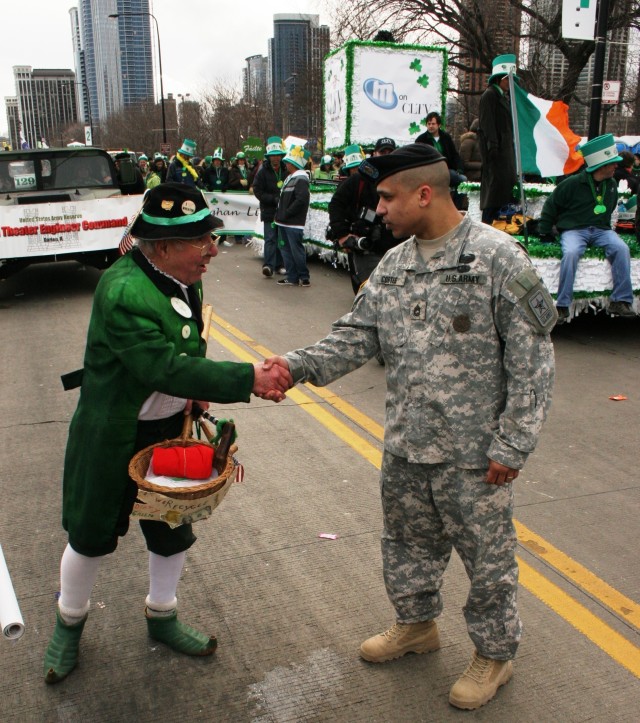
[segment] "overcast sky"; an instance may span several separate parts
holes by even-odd
[[[273,15],[279,13],[319,14],[321,24],[331,25],[322,0],[177,0],[152,0],[152,11],[158,22],[162,55],[164,93],[199,95],[215,78],[239,82],[245,58],[255,54],[268,55],[268,38],[273,37]],[[2,22],[2,39],[0,43],[0,134],[6,134],[7,125],[4,97],[16,95],[12,69],[14,65],[28,65],[34,68],[69,69],[74,70],[69,9],[77,4],[72,0],[14,0],[3,3]],[[157,96],[157,58],[154,57]],[[155,23],[151,29],[155,35]]]

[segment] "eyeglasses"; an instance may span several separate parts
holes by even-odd
[[[200,250],[201,256],[206,256],[209,252],[212,246],[218,246],[220,240],[220,236],[212,233],[211,236],[211,241],[207,242],[203,244],[197,244],[189,242],[183,240],[182,243],[189,245]]]

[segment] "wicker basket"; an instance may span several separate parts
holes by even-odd
[[[232,456],[237,450],[237,445],[231,448],[223,470],[213,479],[198,485],[194,485],[187,488],[170,488],[154,484],[145,478],[150,465],[154,449],[181,446],[207,445],[215,448],[210,442],[192,438],[192,431],[193,421],[191,416],[186,416],[181,437],[154,444],[141,450],[131,459],[128,469],[129,475],[139,488],[145,491],[152,492],[177,500],[193,500],[209,496],[222,488],[233,473],[236,466]],[[202,420],[200,423],[211,440],[212,435]]]

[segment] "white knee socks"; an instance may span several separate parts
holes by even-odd
[[[70,625],[80,622],[87,614],[90,604],[90,597],[97,575],[103,557],[89,557],[79,554],[68,545],[63,554],[60,567],[60,585],[59,612],[64,621]],[[149,614],[154,616],[172,613],[177,605],[176,591],[186,557],[186,551],[167,557],[149,552],[149,570],[150,580],[149,593],[146,599]]]
[[[149,593],[146,599],[146,603],[148,610],[148,615],[155,617],[170,614],[174,611],[177,605],[176,591],[186,557],[186,551],[167,557],[149,552],[149,568],[150,582]]]
[[[60,590],[59,607],[60,615],[67,624],[75,624],[81,621],[86,615],[89,609],[91,592],[93,588],[99,567],[103,557],[88,557],[77,553],[68,543],[61,559],[60,570]]]

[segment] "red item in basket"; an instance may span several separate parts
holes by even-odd
[[[161,476],[186,478],[191,479],[207,479],[211,477],[214,451],[213,447],[201,444],[196,445],[164,447],[158,447],[153,450],[152,465],[154,474]]]

